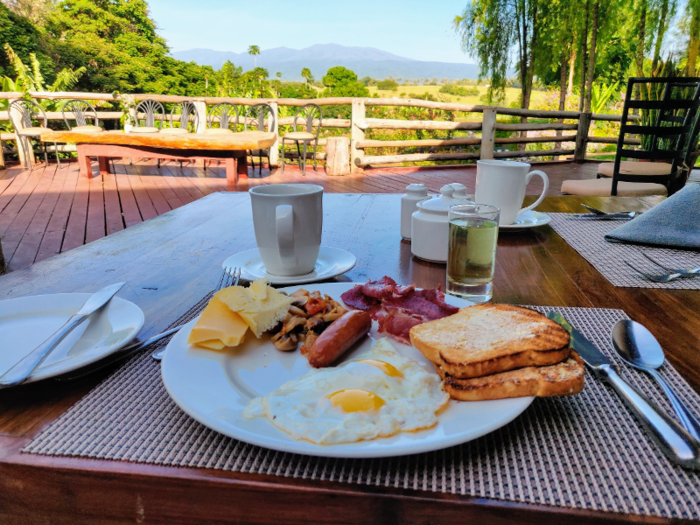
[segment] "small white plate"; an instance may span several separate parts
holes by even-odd
[[[438,423],[435,427],[418,432],[400,433],[391,437],[346,444],[319,445],[306,441],[296,441],[264,418],[244,420],[241,413],[253,398],[272,392],[288,381],[300,377],[312,368],[299,351],[279,352],[266,335],[259,340],[249,334],[241,346],[226,352],[210,351],[187,345],[187,340],[196,319],[182,328],[168,344],[162,363],[162,377],[167,391],[176,404],[197,421],[220,433],[248,443],[280,451],[318,456],[352,458],[387,457],[419,453],[446,448],[475,439],[507,424],[523,412],[533,401],[533,397],[476,402],[461,402],[452,400],[438,413]],[[340,300],[340,294],[353,287],[354,283],[331,283],[307,287]],[[403,355],[415,360],[432,372],[434,368],[416,348],[392,341],[394,348]],[[346,354],[345,359],[369,350],[375,339],[382,337],[375,321],[369,338],[365,338]],[[459,307],[470,306],[468,302],[446,295],[446,302]],[[291,293],[299,287],[290,287],[283,290]]]
[[[267,273],[257,248],[238,253],[227,258],[222,265],[224,269],[237,267],[241,267],[241,280],[253,280],[261,278],[267,279],[270,284],[279,285],[289,284],[287,285],[310,283],[329,279],[344,274],[356,265],[356,256],[342,249],[321,246],[318,259],[313,272],[298,276],[280,276]]]
[[[52,351],[44,361],[29,377],[26,382],[32,382],[52,377],[81,368],[115,352],[127,344],[138,334],[144,323],[144,314],[137,305],[115,296],[106,307],[92,315],[67,335],[65,339]],[[24,297],[0,301],[0,376],[4,373],[61,327],[71,316],[78,312],[92,294],[86,293],[65,293]]]
[[[510,225],[499,225],[499,230],[516,231],[523,230],[545,225],[551,221],[551,217],[544,213],[533,211],[528,211],[517,217],[514,223]]]

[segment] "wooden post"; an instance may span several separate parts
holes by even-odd
[[[588,137],[591,120],[591,113],[582,113],[580,115],[578,126],[575,146],[574,161],[579,163],[584,161],[588,142]]]
[[[206,128],[207,112],[207,105],[203,99],[194,99],[193,104],[197,112],[198,118],[195,133],[204,133]]]
[[[272,107],[272,116],[274,120],[274,124],[271,131],[275,133],[275,142],[270,148],[269,153],[269,157],[270,169],[279,167],[279,145],[280,141],[279,132],[279,113],[278,106],[277,102],[270,102],[270,106]]]
[[[16,138],[17,150],[20,162],[23,167],[29,168],[26,161],[25,150],[25,143],[20,137],[14,129]],[[15,109],[11,109],[12,113],[12,117],[15,122],[20,122],[21,118],[20,112]],[[33,150],[29,141],[29,139],[27,139],[29,146],[28,154],[30,162],[34,163],[35,161]],[[11,99],[7,101],[11,108],[11,104],[17,99]]]
[[[364,150],[356,147],[357,143],[365,139],[365,131],[358,126],[359,123],[364,121],[366,113],[366,108],[363,99],[352,99],[352,105],[351,128],[351,168],[353,172],[359,172],[363,171],[361,164],[358,164],[364,156]]]
[[[497,113],[497,107],[487,107],[483,109],[482,128],[481,146],[480,153],[480,159],[494,159],[495,132],[495,128]]]
[[[350,173],[349,152],[350,140],[346,137],[328,137],[326,144],[326,174],[330,176],[342,176]]]
[[[131,119],[131,125],[137,126],[138,122],[137,121],[137,116],[135,104],[135,97],[132,95],[122,95],[123,102],[129,106],[129,115]]]

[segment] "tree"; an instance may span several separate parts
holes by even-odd
[[[49,77],[54,78],[53,62],[40,45],[40,32],[31,21],[9,9],[4,3],[0,2],[0,47],[8,43],[20,59],[24,62],[28,62],[33,53]],[[13,67],[5,53],[0,52],[0,76],[13,74]]]
[[[685,16],[688,20],[688,27],[689,37],[687,51],[687,61],[686,74],[689,76],[695,76],[697,67],[697,60],[700,48],[700,0],[687,0]]]
[[[379,81],[377,84],[377,89],[380,90],[393,91],[397,91],[398,87],[398,83],[396,81],[389,79],[384,79],[386,80]],[[361,84],[365,85],[364,83]]]
[[[307,87],[308,87],[309,82],[313,82],[313,76],[310,69],[305,67],[306,68],[302,68],[301,73],[301,75],[305,80]]]
[[[502,99],[504,95],[510,58],[514,51],[517,56],[517,64],[521,89],[521,108],[529,108],[535,62],[537,57],[538,35],[540,28],[540,3],[546,9],[546,0],[472,0],[463,13],[454,19],[453,26],[461,37],[463,50],[476,56],[479,61],[479,79],[489,77],[490,83],[487,93],[488,100]]]
[[[340,97],[369,97],[369,92],[366,86],[358,81],[357,74],[350,70],[342,66],[336,66],[328,70],[322,81],[326,88],[326,92],[329,96]]]
[[[248,49],[248,54],[254,57],[254,67],[257,68],[257,57],[260,53],[260,49],[259,46],[255,45],[251,45]]]

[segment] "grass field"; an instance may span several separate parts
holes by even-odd
[[[486,87],[478,87],[480,92],[479,96],[469,96],[465,97],[455,96],[443,93],[439,93],[440,86],[411,86],[399,85],[396,91],[378,91],[376,86],[369,86],[371,96],[378,93],[380,97],[389,98],[393,97],[412,98],[427,92],[441,99],[467,104],[484,104],[480,99],[486,91]],[[520,93],[520,89],[514,88],[506,88],[506,100],[503,106],[509,106],[512,102],[517,100]],[[535,106],[540,98],[544,96],[544,92],[536,91],[532,92],[531,108]]]

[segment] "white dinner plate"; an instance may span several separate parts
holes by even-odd
[[[530,210],[517,217],[514,223],[509,225],[499,225],[499,230],[512,231],[518,231],[532,228],[545,225],[551,221],[551,217],[544,213],[534,211]]]
[[[354,458],[387,457],[425,452],[444,448],[472,440],[501,427],[514,419],[531,404],[533,397],[477,402],[461,402],[452,400],[438,415],[438,423],[435,427],[418,432],[402,433],[390,437],[348,444],[320,445],[305,441],[296,441],[263,418],[244,420],[241,413],[253,398],[270,393],[286,382],[299,377],[312,368],[299,351],[279,352],[265,335],[258,341],[249,334],[242,346],[227,352],[207,351],[186,343],[195,319],[180,330],[168,344],[162,363],[162,377],[169,395],[187,414],[206,426],[223,434],[248,443],[280,451],[318,456]],[[340,300],[340,295],[354,285],[346,283],[332,283],[307,287]],[[402,354],[417,361],[433,372],[433,367],[416,348],[400,344],[391,338],[392,345]],[[369,349],[380,336],[375,322],[369,338],[365,338],[346,354],[345,359]],[[447,295],[446,302],[461,307],[472,304]],[[291,287],[284,290],[291,292],[299,287]]]
[[[237,267],[241,268],[241,280],[253,280],[261,278],[266,278],[270,284],[279,285],[285,285],[312,283],[333,278],[347,272],[356,265],[356,256],[342,249],[321,246],[316,264],[313,272],[298,276],[280,276],[267,273],[257,248],[238,253],[227,258],[222,265],[224,269]]]
[[[103,309],[94,313],[86,320],[69,333],[28,378],[26,382],[32,382],[56,376],[79,369],[115,352],[127,344],[138,334],[144,323],[144,314],[137,305],[115,296]],[[60,328],[71,316],[78,312],[92,294],[88,293],[65,293],[23,297],[0,301],[0,375],[3,374]]]

